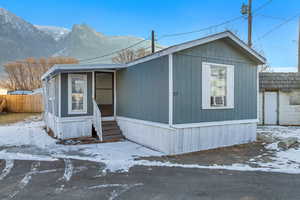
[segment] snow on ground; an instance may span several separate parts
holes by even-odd
[[[106,166],[104,170],[113,171],[111,172],[122,171],[128,171],[131,167],[135,165],[137,159],[143,157],[158,156],[162,156],[163,154],[159,152],[152,150],[137,144],[129,141],[124,141],[120,142],[96,144],[82,145],[78,146],[74,145],[67,146],[59,145],[53,150],[51,155],[57,158],[69,158],[81,160],[86,160],[100,162],[104,163]]]
[[[265,146],[266,149],[275,154],[272,157],[270,162],[257,161],[254,159],[252,163],[256,163],[260,166],[275,169],[279,168],[280,169],[285,169],[286,171],[290,170],[292,172],[297,173],[295,172],[300,173],[300,148],[292,148],[285,150],[282,149],[278,147],[278,144],[280,140],[293,137],[294,138],[298,138],[298,142],[300,142],[300,128],[298,127],[293,127],[273,126],[263,126],[258,128],[258,134],[264,134],[272,137],[275,138],[273,143],[267,144]]]
[[[270,134],[274,137],[280,138],[297,137],[299,140],[300,138],[300,128],[295,126],[259,126],[257,132],[258,133]]]
[[[266,149],[275,155],[267,161],[261,161],[260,159],[263,155],[250,159],[248,163],[237,163],[230,165],[217,165],[181,164],[168,162],[154,161],[153,157],[163,156],[164,154],[147,148],[135,143],[128,141],[109,143],[82,145],[64,145],[56,144],[57,140],[49,137],[43,129],[44,123],[40,121],[29,121],[6,126],[0,126],[0,155],[0,159],[8,159],[52,161],[59,159],[72,159],[85,160],[103,163],[105,164],[104,171],[108,171],[115,172],[120,171],[125,172],[135,165],[148,166],[174,167],[208,169],[220,169],[246,171],[280,172],[283,173],[295,173],[300,174],[300,149],[295,149],[283,150],[279,149],[276,142],[270,144],[266,144]],[[263,127],[258,129],[258,134],[270,134],[275,137],[282,138],[291,137],[298,137],[300,140],[300,128],[290,127]],[[152,157],[152,159],[148,161],[147,157]],[[254,167],[250,164],[254,164],[258,167]]]
[[[40,121],[36,122],[24,122],[6,126],[0,126],[0,147],[11,147],[0,151],[0,159],[34,160],[46,160],[51,161],[57,158],[69,158],[81,160],[86,160],[100,162],[104,163],[106,166],[105,170],[114,171],[128,171],[131,167],[135,165],[135,159],[142,157],[157,156],[162,156],[162,153],[152,150],[132,142],[128,141],[109,143],[82,145],[64,145],[56,144],[57,140],[49,137],[43,129],[44,123]],[[31,146],[39,149],[30,149],[30,154],[24,152],[25,147],[20,148],[20,152],[14,148],[10,148],[16,146],[20,147],[25,146]],[[42,148],[42,151],[38,150]]]
[[[45,148],[47,146],[55,144],[55,140],[48,136],[42,128],[44,124],[43,122],[39,121],[37,122],[29,122],[17,123],[12,125],[4,126],[0,126],[0,146],[23,146],[21,145],[30,146],[36,146],[41,148]]]

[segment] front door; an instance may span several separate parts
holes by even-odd
[[[265,92],[264,95],[264,124],[269,125],[276,125],[278,120],[277,119],[278,100],[277,95],[278,95],[277,92]]]
[[[95,99],[98,106],[101,112],[102,116],[113,116],[114,114],[114,76],[113,72],[95,72]]]

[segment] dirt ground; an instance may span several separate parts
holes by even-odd
[[[266,150],[264,146],[261,142],[255,142],[251,143],[221,148],[210,150],[202,151],[180,155],[159,157],[143,158],[149,160],[156,160],[166,162],[176,163],[183,164],[188,164],[211,165],[230,165],[236,163],[242,163],[251,165],[252,164],[247,162],[254,157],[264,155],[265,159],[266,157],[271,156],[272,152]]]

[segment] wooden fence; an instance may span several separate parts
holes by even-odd
[[[42,95],[38,94],[40,95],[0,95],[0,99],[4,98],[7,102],[6,111],[9,112],[26,112],[30,113],[39,112],[43,112],[44,108],[43,106],[43,102]]]

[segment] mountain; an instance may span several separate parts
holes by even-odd
[[[1,65],[7,62],[22,59],[29,57],[34,57],[38,58],[42,57],[59,56],[68,56],[80,59],[86,59],[96,57],[114,52],[132,45],[144,40],[143,38],[131,36],[109,36],[96,31],[87,25],[83,24],[73,26],[71,30],[64,28],[51,26],[33,25],[3,8],[0,8],[0,76],[1,74]],[[111,58],[117,54],[113,54],[91,61],[94,63],[112,63]],[[137,49],[143,47],[149,49],[151,42],[149,41],[145,41],[133,47],[132,49]],[[158,47],[162,48],[159,44]]]
[[[34,25],[36,28],[45,33],[49,35],[55,39],[57,41],[61,39],[69,33],[70,31],[69,29],[60,27],[52,26],[46,26]]]
[[[55,55],[69,56],[74,57],[80,59],[84,59],[96,57],[100,55],[105,55],[110,53],[127,47],[135,44],[145,39],[131,36],[108,36],[98,32],[86,25],[82,24],[83,25],[74,25],[71,32],[62,39],[61,43],[62,47],[61,51],[58,51]],[[95,63],[111,63],[111,58],[116,54],[94,60],[92,61]],[[149,47],[151,41],[145,41],[140,44],[133,47],[132,49],[137,49],[142,47],[145,48]]]
[[[56,41],[49,35],[42,31],[41,31],[31,24],[25,21],[19,17],[8,11],[0,7],[0,64],[11,60],[22,59],[28,57],[36,57],[49,56],[56,52],[59,47]]]

